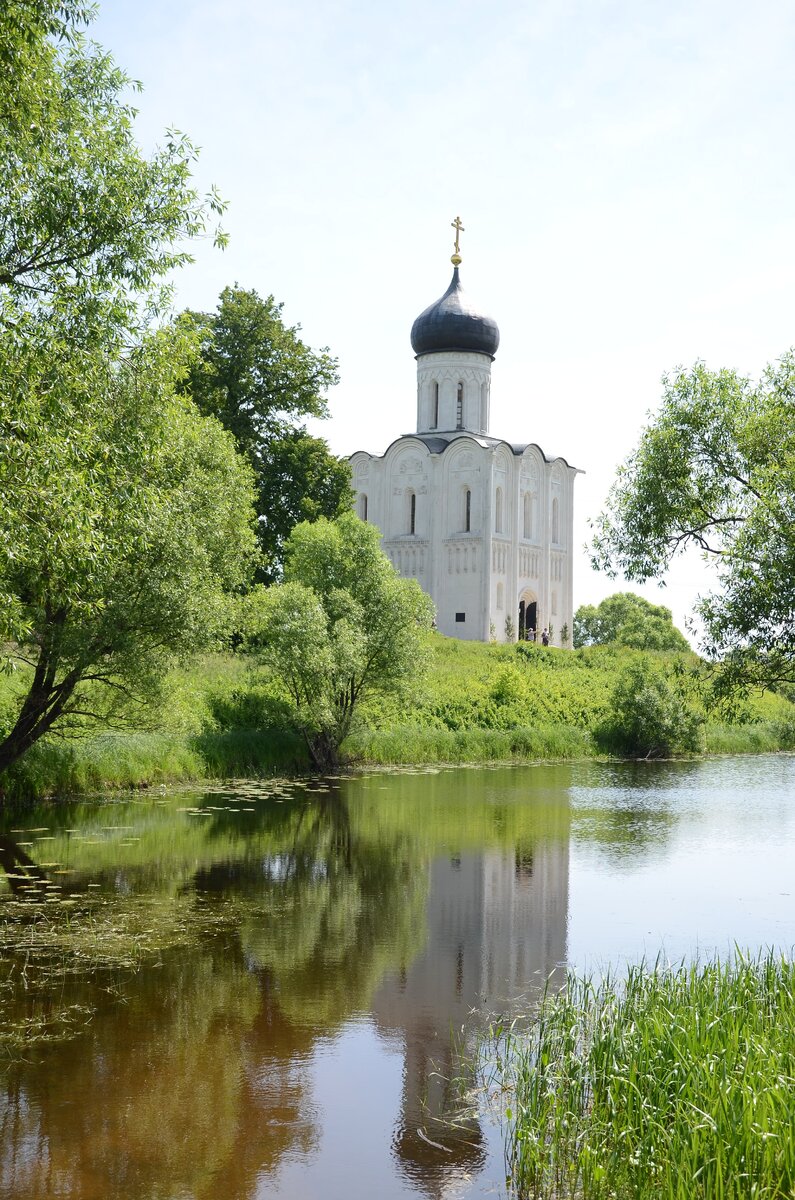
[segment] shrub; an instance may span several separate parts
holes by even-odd
[[[597,742],[603,749],[629,757],[660,758],[675,754],[700,752],[703,740],[703,718],[648,660],[642,659],[633,663],[622,672],[610,698],[610,715],[596,730]]]

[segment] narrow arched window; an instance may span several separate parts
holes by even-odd
[[[485,381],[481,385],[481,417],[480,424],[482,433],[487,433],[488,429],[488,387]]]
[[[361,493],[359,497],[359,516],[363,521],[367,521],[368,517],[368,498],[365,493]]]
[[[437,429],[439,420],[439,383],[435,381],[432,385],[432,413],[431,428]]]
[[[495,497],[495,532],[501,533],[503,529],[503,497],[502,488],[497,487]]]
[[[523,537],[529,540],[532,536],[532,498],[530,492],[525,492],[523,502]]]
[[[551,535],[553,543],[559,543],[560,539],[559,518],[559,502],[556,496],[552,501],[552,528]]]
[[[464,389],[463,382],[459,382],[457,388],[456,413],[456,429],[463,429],[463,411]]]
[[[409,493],[409,533],[414,535],[416,531],[416,495],[413,491]]]
[[[467,533],[471,531],[471,491],[468,489],[465,490],[464,518],[464,529]]]

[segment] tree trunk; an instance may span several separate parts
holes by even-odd
[[[57,678],[60,661],[59,647],[61,631],[66,618],[65,609],[50,617],[50,626],[41,648],[29,691],[24,700],[15,724],[0,745],[0,776],[20,759],[40,737],[47,733],[53,724],[61,715],[81,677],[81,669],[75,666],[58,683]]]
[[[313,765],[319,773],[325,774],[337,769],[340,764],[339,743],[333,735],[326,731],[321,731],[307,737],[308,748]]]

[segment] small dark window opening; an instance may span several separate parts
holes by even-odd
[[[368,517],[368,498],[366,494],[361,494],[360,499],[360,511],[362,521],[367,521]]]
[[[465,532],[471,532],[471,492],[468,488],[465,493]]]
[[[433,405],[432,414],[432,422],[431,427],[435,429],[438,427],[439,413],[439,386],[438,382],[434,382],[433,387],[433,397],[432,401]]]
[[[463,400],[464,386],[462,382],[459,381],[457,391],[456,414],[456,429],[463,429]]]
[[[416,516],[416,494],[411,492],[410,501],[410,534],[415,534]]]
[[[461,623],[465,622],[465,612],[456,612],[455,616],[455,620],[457,623]]]

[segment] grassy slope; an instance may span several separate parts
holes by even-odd
[[[412,704],[367,710],[368,727],[350,739],[350,751],[370,762],[477,761],[505,758],[585,758],[597,753],[591,734],[609,714],[611,693],[622,670],[638,658],[649,661],[689,692],[694,707],[703,709],[692,674],[699,665],[695,655],[642,654],[622,648],[596,647],[570,652],[533,645],[486,645],[433,636],[429,641],[430,666],[426,683]],[[718,722],[705,713],[705,749],[711,753],[759,752],[791,747],[795,734],[795,706],[779,695],[760,694],[745,703],[732,722]]]
[[[414,696],[395,702],[372,702],[362,711],[362,723],[345,748],[353,760],[378,764],[584,758],[597,754],[591,733],[608,713],[610,694],[620,672],[637,653],[604,647],[570,652],[533,646],[490,646],[431,635],[427,638],[428,672]],[[162,703],[150,713],[149,729],[68,740],[53,739],[35,748],[23,766],[5,783],[8,795],[29,796],[156,784],[214,776],[274,774],[306,770],[309,764],[300,738],[289,729],[289,713],[273,682],[253,672],[243,656],[217,654],[200,659],[189,668],[174,672],[167,682]],[[755,697],[732,724],[706,724],[707,752],[754,752],[787,748],[795,743],[795,707],[782,697],[768,694]],[[652,655],[656,666],[669,674],[696,666],[695,656]],[[0,715],[14,683],[0,679]]]

